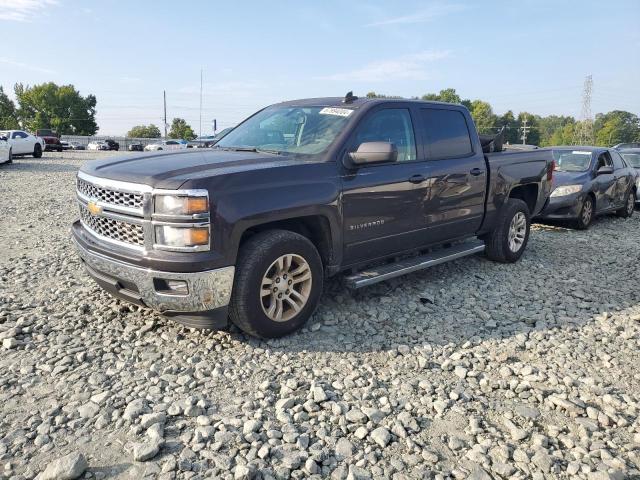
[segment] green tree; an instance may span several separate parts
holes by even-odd
[[[510,109],[507,112],[498,118],[496,122],[498,127],[505,127],[504,140],[505,142],[510,144],[519,143],[518,123],[514,114]]]
[[[153,124],[147,125],[139,125],[132,127],[129,131],[126,136],[132,138],[161,138],[161,132],[159,128]]]
[[[18,121],[17,116],[16,107],[14,103],[6,94],[0,85],[0,129],[18,129]]]
[[[564,127],[570,124],[575,124],[575,119],[570,116],[563,116],[551,115],[546,117],[541,117],[539,120],[540,146],[564,145],[568,144],[564,137]],[[557,139],[562,139],[562,143],[558,143]],[[568,143],[572,143],[570,139]]]
[[[571,122],[566,124],[563,126],[558,126],[554,131],[548,140],[545,144],[545,146],[566,145],[570,145],[574,143],[574,139],[576,131],[576,127],[579,125],[575,122]]]
[[[598,114],[595,119],[594,126],[594,131],[596,144],[602,146],[610,146],[621,143],[640,141],[640,119],[637,115],[624,111],[616,110],[603,114]]]
[[[59,86],[52,82],[48,82],[30,87],[19,83],[15,85],[14,89],[18,102],[18,117],[24,128],[33,131],[40,128],[53,128],[60,134],[93,135],[97,132],[98,128],[95,118],[97,99],[92,93],[83,98],[73,85],[65,85]]]
[[[192,128],[188,125],[184,119],[178,118],[174,118],[172,122],[171,128],[169,133],[169,137],[178,139],[193,140],[196,136]]]
[[[470,111],[477,129],[480,134],[493,134],[497,133],[496,126],[498,118],[493,112],[492,108],[489,103],[479,100],[474,100],[471,104]]]
[[[448,89],[443,89],[437,94],[432,93],[428,94],[424,94],[421,98],[422,100],[431,101],[437,101],[444,102],[448,103],[461,104],[471,110],[471,101],[468,99],[463,99],[459,96],[454,88],[446,88]]]

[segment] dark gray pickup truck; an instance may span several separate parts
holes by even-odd
[[[90,275],[105,289],[121,299],[152,308],[191,327],[221,328],[230,320],[252,336],[279,337],[300,328],[315,310],[320,298],[325,278],[344,272],[347,287],[358,288],[409,272],[484,251],[488,258],[502,262],[517,262],[527,245],[531,217],[537,215],[548,200],[553,172],[553,152],[544,149],[510,153],[486,153],[467,109],[459,105],[406,100],[360,99],[349,94],[344,98],[319,98],[285,102],[262,109],[234,129],[212,149],[140,154],[87,162],[78,173],[76,186],[81,218],[72,226],[73,239]]]

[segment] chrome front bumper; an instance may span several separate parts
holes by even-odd
[[[91,252],[83,247],[74,239],[74,243],[90,275],[109,292],[126,300],[128,296],[134,303],[142,303],[146,306],[162,312],[204,312],[228,306],[230,300],[234,278],[235,268],[231,266],[202,272],[190,273],[183,273],[156,271],[121,262],[105,256]],[[156,288],[157,282],[164,280],[180,280],[186,282],[188,289],[188,293],[184,295],[160,293]],[[134,302],[139,297],[140,302]]]

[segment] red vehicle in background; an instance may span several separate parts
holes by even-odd
[[[38,129],[35,136],[40,137],[44,140],[45,144],[45,151],[53,151],[55,150],[59,152],[63,152],[63,146],[60,140],[59,135],[56,131],[49,129]]]

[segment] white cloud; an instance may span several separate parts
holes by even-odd
[[[367,27],[374,27],[391,25],[410,24],[425,23],[433,20],[436,18],[468,9],[465,5],[457,4],[432,4],[427,8],[415,13],[403,16],[395,17],[373,22],[365,25]]]
[[[426,51],[418,53],[400,56],[394,59],[378,61],[372,62],[360,68],[349,71],[321,77],[322,80],[364,82],[376,82],[392,80],[419,80],[428,78],[428,72],[425,67],[427,63],[443,59],[449,56],[450,51]]]
[[[0,57],[0,64],[5,64],[14,67],[35,72],[47,74],[55,74],[56,72],[52,70],[34,65],[24,63],[15,61],[4,57]]]
[[[0,20],[27,22],[41,15],[43,10],[52,5],[57,5],[57,0],[0,0]]]

